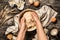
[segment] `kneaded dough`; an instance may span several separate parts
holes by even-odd
[[[29,11],[27,12],[25,12],[24,16],[26,20],[26,26],[29,28],[33,28],[35,25],[35,23],[32,17],[31,13],[34,13]]]

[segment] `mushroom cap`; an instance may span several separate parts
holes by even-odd
[[[56,36],[58,34],[58,30],[56,29],[52,29],[50,33],[52,36]]]

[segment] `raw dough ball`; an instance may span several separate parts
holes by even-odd
[[[33,19],[31,13],[33,12],[26,12],[24,15],[24,16],[26,20],[26,24],[28,28],[30,28],[35,26],[35,23]]]
[[[32,18],[31,13],[33,12],[26,12],[24,15],[24,16],[26,20],[26,22],[30,22]]]

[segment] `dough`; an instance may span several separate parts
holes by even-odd
[[[32,17],[31,13],[34,13],[29,11],[27,12],[25,12],[24,16],[26,20],[26,26],[29,28],[33,28],[35,26],[35,22],[33,18]]]

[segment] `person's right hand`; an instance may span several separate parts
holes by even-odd
[[[31,14],[33,18],[36,22],[40,20],[39,19],[37,13],[33,12]]]
[[[31,14],[33,18],[36,23],[39,23],[40,21],[38,17],[37,13],[33,12]]]
[[[36,23],[37,32],[38,40],[48,40],[45,33],[44,32],[43,27],[39,19],[37,14],[34,12],[32,13],[31,13],[33,18]]]

